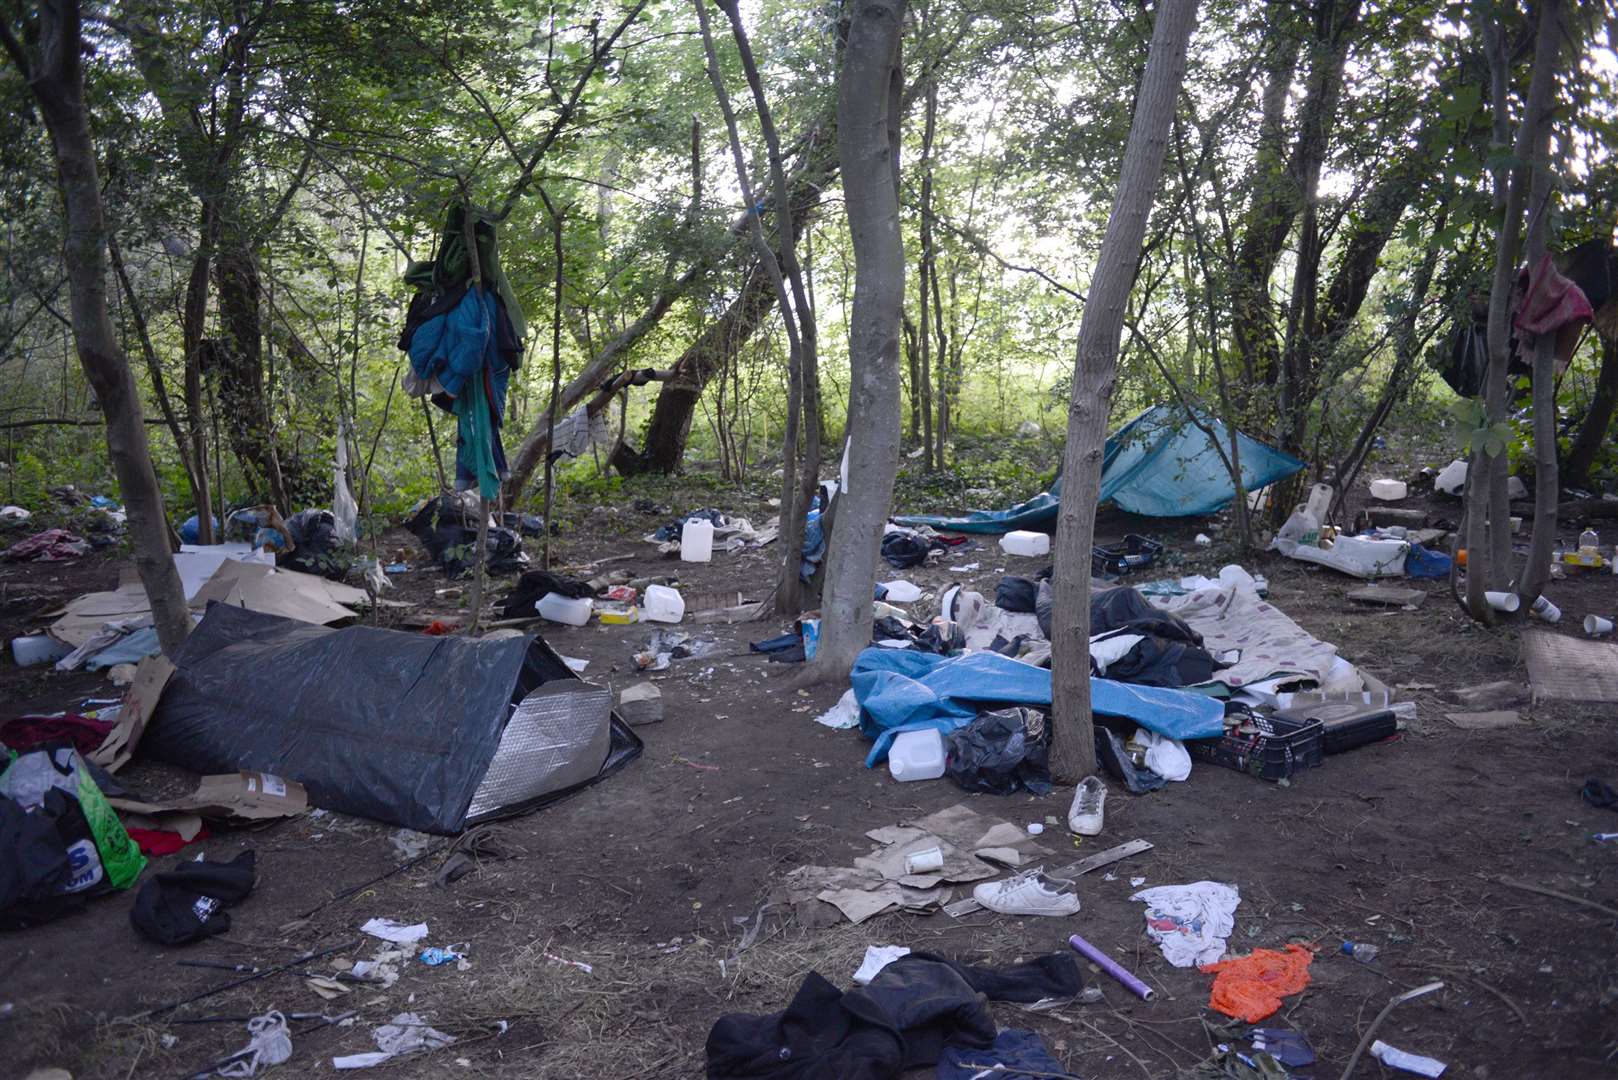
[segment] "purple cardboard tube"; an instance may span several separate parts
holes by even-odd
[[[1070,936],[1069,941],[1072,948],[1096,964],[1144,1001],[1149,1002],[1155,1000],[1155,991],[1099,949],[1077,934]]]

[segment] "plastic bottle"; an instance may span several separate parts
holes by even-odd
[[[1579,547],[1582,552],[1594,553],[1599,546],[1599,538],[1598,534],[1595,530],[1587,528],[1580,534],[1579,541]]]
[[[536,606],[538,614],[548,621],[577,626],[583,626],[589,621],[593,608],[592,600],[585,598],[573,599],[554,593],[547,593]]]
[[[1004,552],[1011,555],[1030,557],[1039,557],[1049,554],[1051,538],[1048,534],[1022,530],[1005,533],[998,542]]]
[[[682,620],[685,610],[685,603],[680,593],[675,589],[660,585],[650,585],[645,589],[643,600],[642,618],[649,622],[678,623]]]
[[[1380,953],[1378,947],[1369,943],[1356,943],[1345,941],[1341,947],[1341,952],[1362,963],[1372,963]]]
[[[681,536],[681,560],[687,562],[709,562],[712,556],[714,533],[714,525],[710,520],[696,519],[684,523]]]
[[[891,773],[895,780],[903,781],[936,779],[944,774],[946,762],[945,751],[941,732],[936,727],[903,732],[895,738],[889,750],[888,761]]]

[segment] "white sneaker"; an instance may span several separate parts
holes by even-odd
[[[1085,836],[1099,835],[1103,830],[1104,808],[1107,792],[1103,782],[1095,775],[1086,778],[1077,786],[1068,817],[1069,826],[1074,833]]]
[[[1033,868],[1003,880],[982,884],[974,887],[973,898],[985,908],[1002,914],[1064,916],[1080,911],[1080,901],[1073,889],[1073,881],[1046,877],[1040,868]]]

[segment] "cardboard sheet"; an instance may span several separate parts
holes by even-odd
[[[173,664],[160,655],[145,658],[136,666],[134,678],[124,696],[116,725],[97,749],[87,759],[114,773],[131,759],[166,687],[175,670]]]
[[[301,784],[268,773],[241,771],[237,773],[203,776],[195,792],[188,796],[163,803],[147,803],[136,800],[109,797],[108,802],[117,810],[152,816],[189,812],[204,818],[240,821],[252,821],[297,815],[308,808],[307,793]]]
[[[1522,653],[1527,666],[1534,701],[1557,700],[1587,703],[1618,703],[1618,644],[1590,641],[1544,631],[1529,631],[1522,636]]]

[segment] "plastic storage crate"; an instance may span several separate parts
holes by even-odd
[[[1289,720],[1278,716],[1248,713],[1231,719],[1240,719],[1239,725],[1218,738],[1186,741],[1185,745],[1192,757],[1272,781],[1290,778],[1298,771],[1319,766],[1324,756],[1324,726],[1318,721]]]
[[[1164,550],[1164,545],[1137,534],[1127,534],[1121,543],[1111,546],[1095,546],[1092,551],[1092,573],[1097,576],[1118,576],[1151,565]]]

